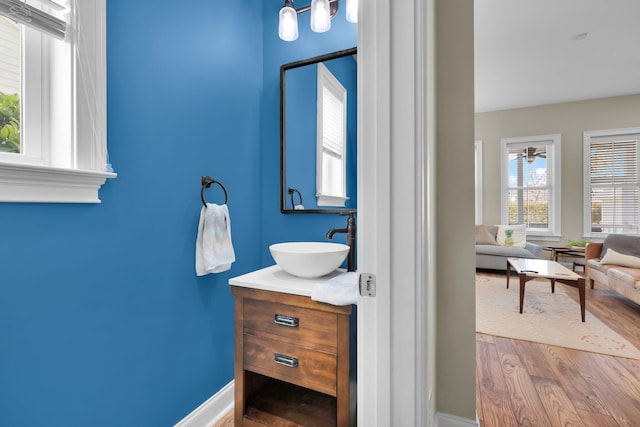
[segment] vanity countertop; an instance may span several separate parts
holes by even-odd
[[[277,265],[271,266],[229,279],[229,285],[284,293],[311,297],[315,285],[326,281],[344,272],[345,270],[339,269],[325,276],[319,278],[309,279],[300,278],[292,275],[284,271]]]

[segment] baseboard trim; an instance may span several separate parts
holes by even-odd
[[[436,427],[479,427],[479,424],[477,420],[473,420],[460,417],[448,414],[438,412],[436,415]]]
[[[228,412],[232,410],[234,406],[234,381],[232,380],[214,395],[209,398],[197,408],[176,424],[174,427],[212,427],[225,416]]]

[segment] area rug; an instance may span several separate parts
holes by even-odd
[[[537,279],[526,283],[523,314],[519,314],[519,278],[511,276],[509,289],[506,289],[506,277],[476,274],[476,331],[480,333],[529,341],[628,358],[640,359],[640,351],[624,338],[608,327],[588,311],[589,304],[587,295],[586,323],[581,322],[579,304],[566,294],[578,290],[557,283],[555,293],[551,293],[549,280]]]

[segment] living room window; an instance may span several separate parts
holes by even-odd
[[[107,178],[115,177],[108,164],[106,145],[106,49],[105,40],[106,0],[0,0],[1,30],[0,41],[6,50],[2,52],[4,69],[0,66],[0,90],[3,94],[3,105],[11,103],[10,116],[0,124],[0,202],[54,202],[99,203],[98,190]]]
[[[560,166],[561,138],[560,134],[507,138],[501,139],[501,201],[501,220],[503,224],[527,224],[527,234],[543,239],[557,240],[560,236],[560,193],[561,183]]]
[[[584,232],[587,237],[603,237],[611,233],[640,234],[640,181],[638,165],[640,158],[640,128],[627,128],[584,132],[584,218]]]

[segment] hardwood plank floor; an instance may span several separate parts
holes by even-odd
[[[213,427],[233,427],[234,425],[234,415],[233,411],[231,411],[225,415],[221,420],[216,423]]]
[[[581,351],[560,347],[476,333],[476,378],[477,414],[481,427],[534,426],[564,426],[605,427],[640,426],[640,361]],[[587,290],[587,310],[640,349],[640,306],[611,291],[598,288]],[[577,301],[577,292],[567,292]]]

